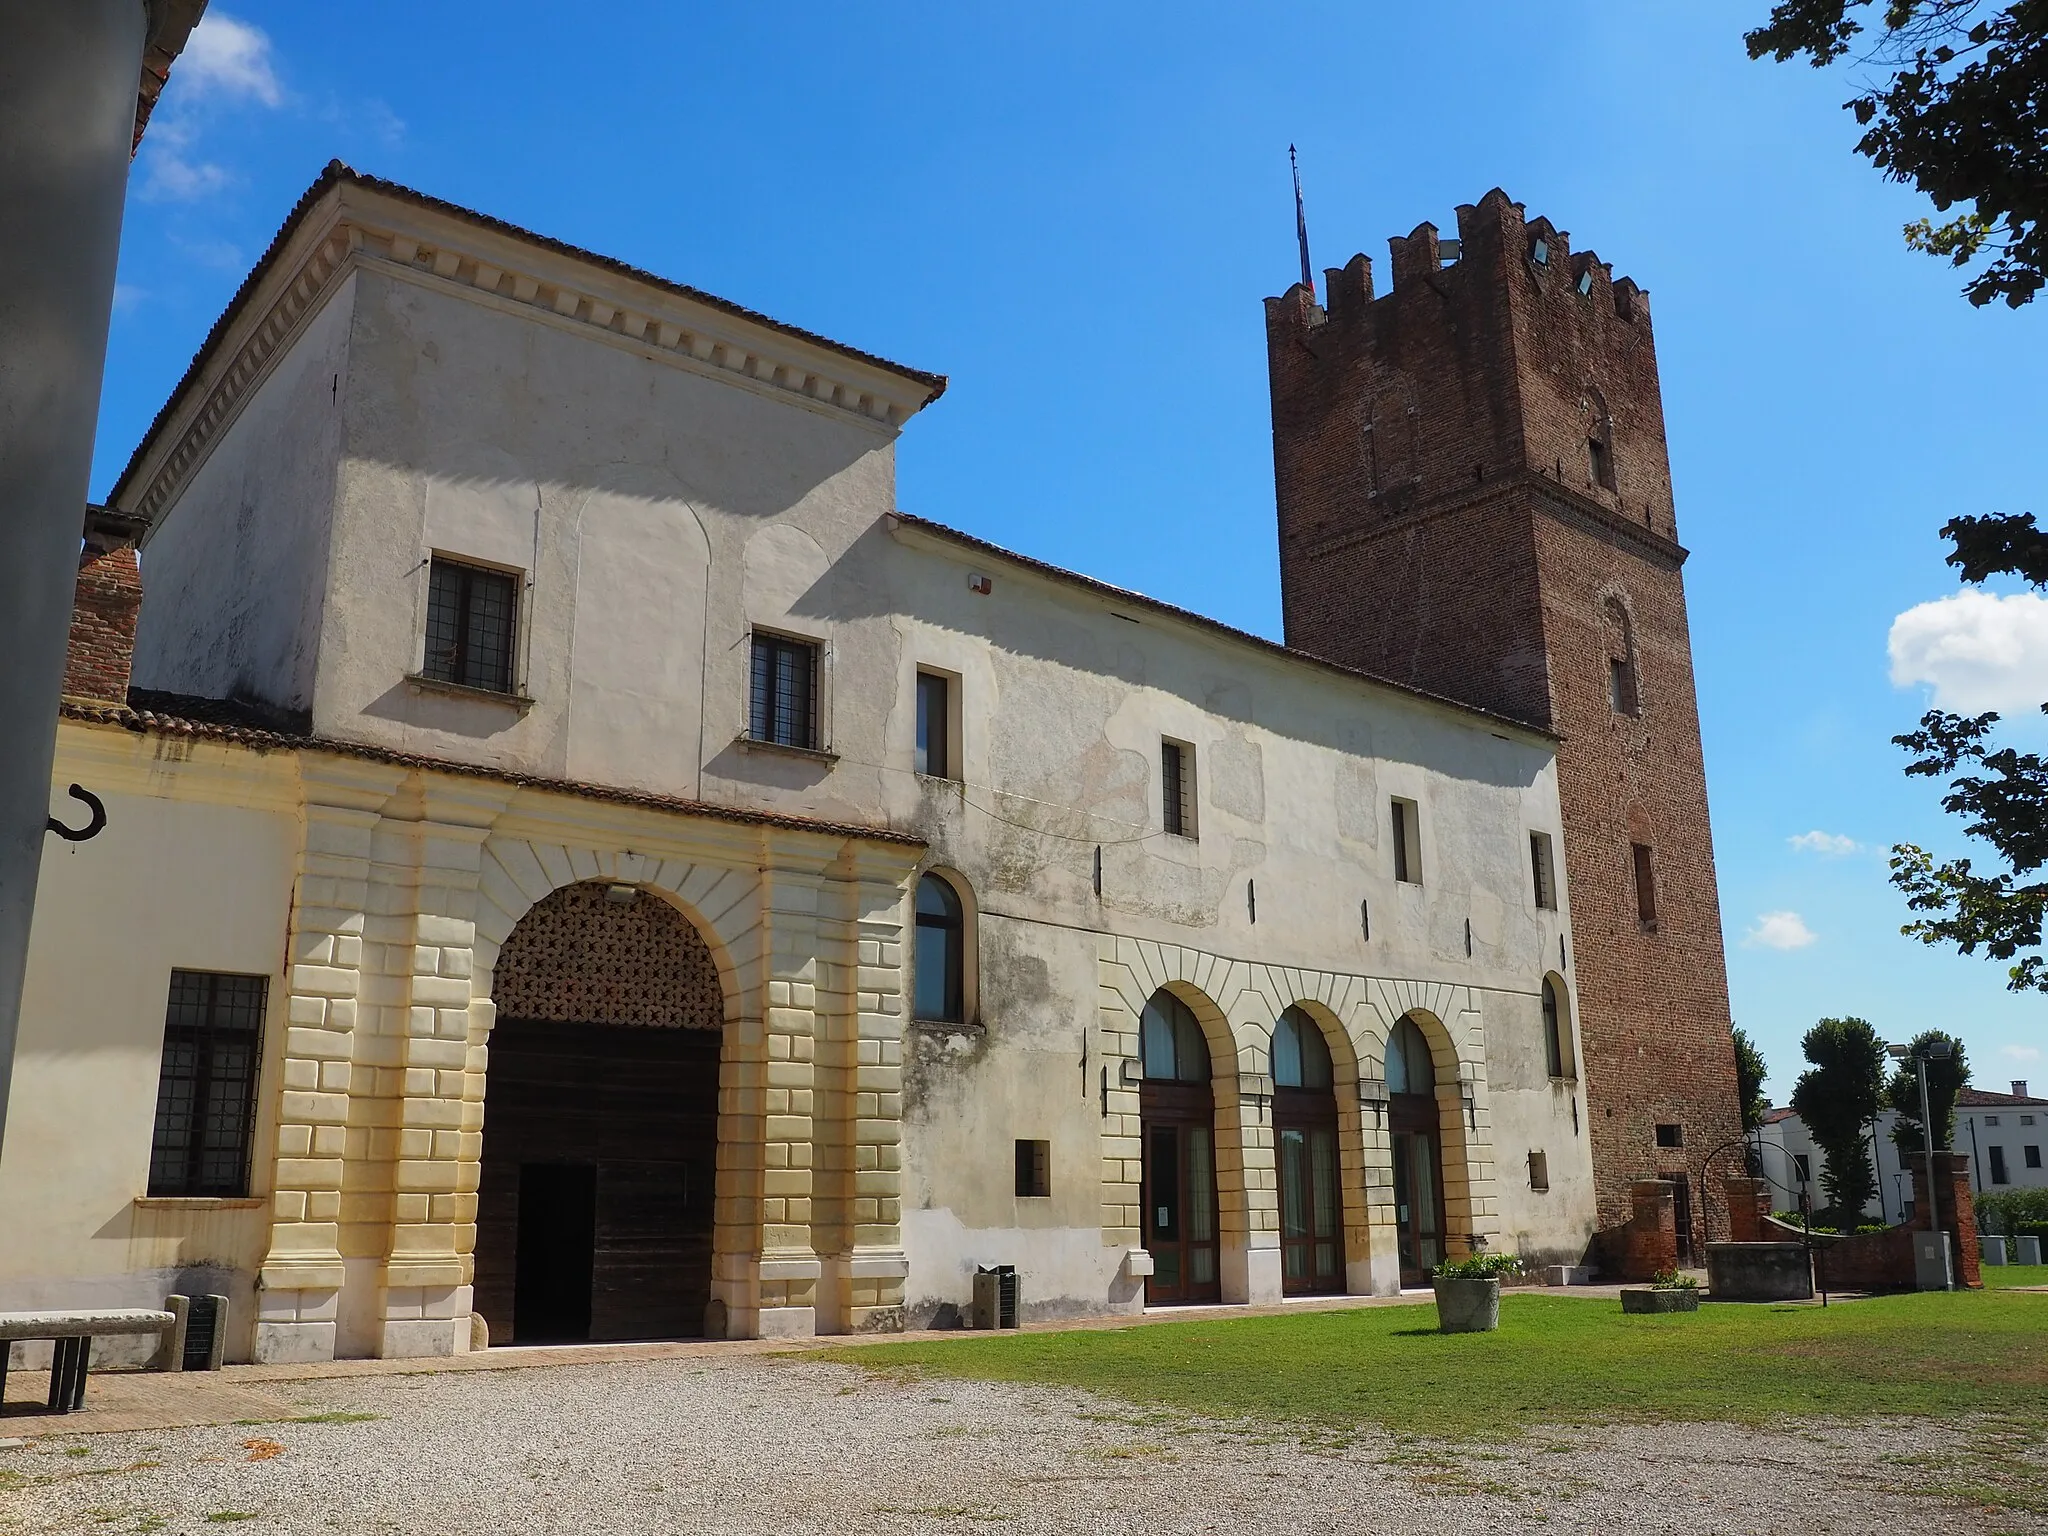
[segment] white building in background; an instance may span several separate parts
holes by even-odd
[[[2008,1094],[1965,1086],[1957,1096],[1953,1150],[1969,1157],[1973,1192],[1979,1194],[2007,1189],[2048,1188],[2048,1168],[2044,1168],[2044,1149],[2048,1149],[2048,1099],[2030,1096],[2026,1080],[2013,1080]],[[1772,1182],[1777,1210],[1797,1210],[1800,1179],[1810,1180],[1812,1200],[1817,1208],[1826,1201],[1819,1183],[1827,1162],[1798,1115],[1789,1108],[1772,1108],[1754,1137],[1762,1150],[1763,1175]],[[1869,1130],[1869,1144],[1878,1176],[1879,1194],[1864,1207],[1871,1220],[1898,1223],[1911,1213],[1913,1201],[1912,1154],[1902,1155],[1892,1138],[1898,1116],[1887,1108]]]
[[[946,382],[336,165],[304,197],[142,442],[111,499],[145,531],[132,682],[67,704],[56,774],[102,795],[108,831],[47,854],[0,1191],[0,1306],[157,1303],[173,1288],[233,1297],[232,1358],[440,1354],[515,1339],[829,1333],[917,1324],[969,1299],[977,1265],[1015,1265],[1026,1316],[1395,1288],[1478,1246],[1577,1263],[1594,1227],[1552,738],[1524,725],[1346,670],[898,511],[896,438]]]

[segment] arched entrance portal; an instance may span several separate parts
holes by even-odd
[[[1403,1016],[1389,1036],[1385,1056],[1400,1276],[1403,1287],[1429,1284],[1430,1272],[1443,1259],[1445,1222],[1442,1168],[1442,1140],[1434,1058],[1421,1029],[1412,1017]]]
[[[1334,1068],[1328,1044],[1319,1025],[1303,1008],[1294,1005],[1283,1012],[1273,1031],[1271,1061],[1274,1084],[1273,1117],[1278,1165],[1283,1294],[1299,1294],[1341,1291],[1344,1282]]]
[[[493,989],[498,1017],[489,1041],[473,1300],[496,1343],[659,1338],[702,1333],[711,1277],[719,1066],[725,1008],[718,973],[705,941],[675,907],[632,886],[588,882],[559,889],[533,907],[508,936],[497,959]]]
[[[1155,1268],[1146,1282],[1146,1301],[1154,1305],[1220,1300],[1217,1234],[1218,1224],[1211,1061],[1202,1027],[1187,1003],[1163,989],[1145,1005],[1140,1022],[1144,1235]]]

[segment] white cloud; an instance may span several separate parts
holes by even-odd
[[[266,107],[280,107],[285,95],[272,63],[272,43],[265,32],[217,11],[208,11],[192,33],[172,70],[172,80],[189,95],[204,99],[253,99]]]
[[[1742,940],[1745,947],[1760,947],[1783,951],[1797,950],[1812,945],[1818,939],[1798,913],[1790,911],[1762,913]]]
[[[274,110],[285,104],[285,93],[273,64],[271,40],[261,29],[210,10],[192,33],[172,70],[161,109],[153,116],[141,148],[145,172],[138,194],[149,203],[200,201],[231,186],[237,179],[227,167],[199,152],[200,125],[219,108],[253,105]]]
[[[170,242],[197,264],[224,272],[240,272],[246,265],[238,247],[228,241],[216,239],[188,239],[173,235]]]
[[[117,314],[127,314],[139,307],[146,295],[146,290],[134,284],[116,283],[113,296],[113,311]]]
[[[2033,711],[2048,693],[2048,598],[2036,593],[1996,594],[1973,588],[1905,610],[1894,620],[1889,635],[1890,677],[1895,686],[1931,685],[1935,706],[1964,713]]]
[[[194,201],[227,187],[232,179],[229,172],[217,163],[187,160],[180,152],[179,147],[165,140],[154,146],[149,158],[148,173],[140,193],[143,199],[151,202]]]
[[[2023,1063],[2030,1063],[2038,1061],[2042,1058],[2042,1050],[2036,1047],[2016,1044],[2004,1044],[1999,1049],[2000,1055],[2011,1060]]]
[[[1787,841],[1795,851],[1819,854],[1826,857],[1845,857],[1861,850],[1861,845],[1846,835],[1830,833],[1818,829],[1791,836]]]

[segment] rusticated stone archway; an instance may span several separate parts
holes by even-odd
[[[629,884],[589,881],[562,886],[535,904],[506,936],[492,976],[497,1019],[490,1039],[479,1195],[474,1304],[496,1342],[666,1337],[701,1332],[711,1294],[720,1064],[726,1008],[718,970],[705,939],[675,905]]]

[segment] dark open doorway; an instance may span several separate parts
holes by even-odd
[[[515,1305],[519,1342],[539,1343],[589,1339],[596,1214],[597,1170],[594,1164],[526,1164],[518,1166]]]

